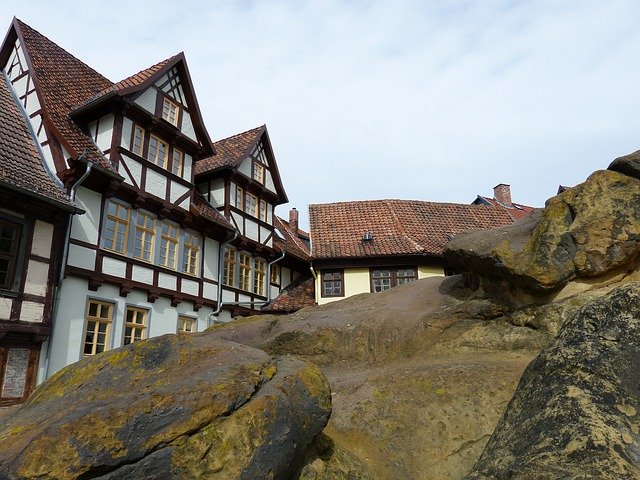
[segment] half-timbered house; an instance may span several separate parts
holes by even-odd
[[[67,229],[70,214],[80,213],[64,190],[62,183],[49,168],[27,117],[36,111],[37,101],[33,92],[29,92],[29,79],[23,61],[14,50],[13,55],[13,68],[8,72],[17,88],[11,88],[6,70],[0,80],[0,406],[23,402],[35,385],[42,344],[49,339],[52,327],[52,315],[56,298],[61,252],[58,248]]]
[[[168,333],[201,331],[215,321],[228,321],[235,315],[257,311],[276,293],[269,286],[272,266],[286,255],[274,248],[274,207],[287,201],[265,125],[213,144],[202,119],[184,54],[178,54],[115,84],[18,19],[14,19],[0,50],[0,64],[11,93],[19,98],[45,165],[65,191],[71,191],[79,212],[71,221],[68,234],[56,237],[52,252],[61,252],[62,273],[51,338],[40,336],[38,342],[46,340],[39,360],[41,380],[78,359],[145,338]]]

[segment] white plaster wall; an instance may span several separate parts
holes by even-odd
[[[268,237],[271,232],[269,229],[261,226],[259,227],[260,231],[260,238],[262,243],[265,243],[265,239]]]
[[[215,207],[220,207],[224,205],[225,197],[225,187],[223,179],[215,179],[211,184],[211,204]]]
[[[231,212],[231,215],[232,217],[235,221],[238,227],[242,234],[243,226],[243,216],[240,214],[236,212]]]
[[[218,315],[216,319],[217,322],[223,323],[227,323],[233,320],[231,313],[227,310],[223,309]]]
[[[273,299],[278,296],[280,292],[280,288],[276,286],[271,285],[270,287],[270,291],[271,299]]]
[[[198,295],[199,290],[199,286],[197,282],[190,280],[184,279],[183,278],[182,283],[181,291],[184,293],[192,295]]]
[[[168,75],[166,74],[164,74],[156,81],[154,85],[156,85],[158,88],[168,80]],[[165,88],[165,90],[168,90],[169,88],[168,84]]]
[[[105,274],[121,278],[124,278],[126,275],[126,262],[116,259],[104,256],[103,259],[102,272]]]
[[[222,290],[222,301],[225,302],[234,302],[235,300],[235,293],[224,288]]]
[[[212,284],[205,282],[203,285],[203,294],[204,298],[215,301],[217,301],[218,287],[217,285]]]
[[[190,198],[187,198],[181,202],[178,206],[186,210],[189,210],[190,208]]]
[[[148,268],[142,267],[134,264],[132,271],[132,280],[151,285],[153,284],[153,270]]]
[[[160,198],[165,199],[166,195],[166,182],[167,180],[165,176],[150,169],[147,169],[146,181],[145,190],[149,193],[155,196]]]
[[[27,75],[12,83],[15,92],[18,97],[21,97],[26,93],[28,81],[29,79],[29,75]]]
[[[97,138],[96,143],[103,152],[111,147],[113,129],[114,127],[114,114],[111,113],[102,117],[101,116],[98,126]]]
[[[102,198],[100,194],[81,186],[77,189],[75,202],[77,206],[85,210],[85,213],[80,215],[73,215],[72,220],[71,238],[87,242],[96,245],[98,241],[98,228],[100,221],[100,211]]]
[[[54,228],[52,224],[38,220],[36,220],[34,227],[33,241],[31,249],[32,254],[46,258],[50,258],[51,252],[52,239]]]
[[[238,171],[242,173],[251,179],[251,175],[252,171],[251,172],[252,160],[249,158],[245,158],[247,159],[243,160],[238,169]]]
[[[191,156],[185,153],[184,156],[183,173],[182,177],[187,180],[191,182],[192,180],[192,168],[193,160]]]
[[[156,97],[157,93],[154,88],[149,88],[144,91],[141,95],[136,98],[135,103],[139,105],[150,113],[155,114]]]
[[[160,272],[158,278],[158,287],[175,291],[177,288],[177,280],[176,276]]]
[[[120,145],[124,148],[131,150],[131,138],[132,134],[133,124],[132,120],[126,117],[123,118],[122,131]]]
[[[267,223],[273,225],[273,209],[274,209],[273,205],[269,204],[267,204]]]
[[[205,237],[204,242],[204,266],[203,273],[204,277],[213,280],[218,280],[219,247],[219,242]]]
[[[197,142],[197,138],[193,124],[190,116],[188,112],[183,111],[182,122],[181,130],[183,134]]]
[[[68,265],[80,268],[91,270],[95,268],[96,251],[85,247],[73,244],[70,244],[68,254]]]
[[[251,301],[251,297],[248,295],[243,294],[239,294],[238,299],[239,302],[249,302]],[[246,306],[248,305],[243,305]]]
[[[251,239],[251,240],[258,241],[258,233],[259,227],[258,223],[252,220],[246,218],[245,223],[245,236]]]
[[[175,203],[178,199],[180,197],[186,193],[189,189],[186,187],[176,182],[172,181],[171,180],[170,193],[170,201],[171,203]]]
[[[34,112],[38,111],[41,107],[38,97],[36,92],[34,90],[27,98],[25,109],[28,115],[31,116]]]
[[[39,323],[43,322],[44,304],[32,302],[23,301],[21,309],[20,320],[26,322]]]
[[[274,182],[271,173],[267,170],[265,173],[265,187],[270,191],[275,193],[276,191]]]
[[[25,285],[24,293],[31,294],[45,297],[47,289],[48,283],[49,264],[33,260],[29,260]]]
[[[130,157],[125,154],[121,154],[122,160],[119,165],[119,174],[124,177],[126,183],[133,185],[133,183],[123,165],[125,163],[131,173],[131,176],[138,186],[139,186],[141,182],[142,170],[142,164]]]
[[[34,130],[37,134],[38,142],[41,144],[47,140],[47,136],[45,128],[40,129],[40,125],[41,125],[43,121],[42,119],[42,115],[37,115],[33,117],[31,122]]]
[[[11,316],[12,303],[13,303],[12,299],[4,297],[0,297],[0,319],[7,320],[9,320]]]

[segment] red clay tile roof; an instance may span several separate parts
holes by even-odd
[[[221,140],[214,142],[213,146],[216,154],[202,159],[196,163],[195,170],[196,175],[215,170],[225,166],[234,166],[251,154],[253,149],[257,144],[262,134],[265,130],[267,126],[263,125],[262,126],[243,132]]]
[[[126,78],[115,84],[110,85],[74,107],[72,111],[77,110],[99,99],[112,92],[118,92],[136,87],[141,85],[150,78],[161,70],[168,64],[174,61],[181,54],[177,54],[137,73]]]
[[[4,184],[10,188],[17,188],[35,197],[43,197],[56,203],[68,210],[74,209],[73,204],[67,195],[47,171],[42,159],[35,145],[34,140],[27,126],[26,120],[16,103],[8,87],[4,81],[0,81],[0,184]]]
[[[112,172],[117,173],[114,167],[85,133],[69,116],[74,106],[90,98],[100,91],[112,86],[112,82],[21,21],[16,18],[16,22],[23,45],[34,71],[34,76],[42,96],[43,107],[55,130],[59,132],[61,142],[68,142],[68,146],[79,155],[85,152],[87,159]]]
[[[231,230],[236,230],[226,217],[208,203],[201,193],[196,190],[194,193],[194,202],[191,203],[191,208],[195,216],[201,216],[213,223]]]
[[[441,255],[444,247],[453,235],[469,230],[498,227],[514,223],[512,218],[504,208],[494,208],[487,206],[400,200],[374,200],[309,205],[311,232],[312,254],[313,258],[348,258],[393,255],[416,255],[420,254]],[[364,241],[363,236],[367,231],[373,234],[373,240]]]
[[[302,235],[308,237],[309,234],[299,229],[295,235],[291,230],[288,222],[275,215],[274,218],[274,226],[281,233],[284,239],[279,238],[276,234],[274,242],[274,247],[286,253],[304,261],[310,261],[311,258],[309,249],[305,243],[298,235]]]
[[[261,309],[265,312],[279,312],[286,313],[293,312],[305,307],[315,306],[314,281],[312,277],[300,282],[295,282],[287,287],[269,304]]]
[[[512,203],[511,206],[501,203],[494,198],[480,196],[478,197],[489,203],[494,207],[501,208],[505,209],[513,219],[515,221],[521,219],[529,214],[534,211],[534,207],[524,205],[516,203]]]

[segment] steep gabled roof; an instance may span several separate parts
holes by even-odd
[[[310,214],[312,257],[317,259],[340,258],[360,258],[395,255],[428,255],[441,256],[444,247],[453,235],[469,230],[490,228],[508,225],[514,222],[505,209],[488,207],[483,205],[470,205],[404,200],[373,200],[309,205]],[[365,232],[370,232],[374,237],[370,240],[362,240]]]
[[[284,252],[301,260],[308,262],[311,260],[310,251],[305,242],[300,238],[300,234],[304,235],[308,238],[309,234],[299,229],[294,233],[290,227],[289,222],[277,216],[274,216],[274,227],[281,233],[284,238],[281,238],[277,235],[274,236],[274,247]]]
[[[194,200],[191,204],[190,207],[194,215],[204,218],[210,222],[227,229],[231,231],[235,231],[235,228],[227,218],[209,204],[201,193],[196,190],[194,192]]]
[[[65,210],[79,212],[67,195],[46,169],[44,162],[36,147],[34,139],[27,125],[27,120],[17,105],[9,87],[5,82],[0,80],[0,188],[7,188],[19,191],[25,194],[55,205]]]
[[[6,57],[9,49],[17,37],[20,39],[44,113],[44,117],[49,128],[74,158],[85,153],[85,158],[112,172],[117,173],[110,161],[104,156],[90,138],[71,118],[70,114],[74,106],[92,96],[97,92],[110,86],[110,81],[38,32],[15,17],[5,41],[2,57]]]
[[[282,203],[289,202],[283,186],[269,137],[266,125],[261,126],[215,142],[213,145],[216,153],[209,157],[204,158],[197,162],[195,166],[195,175],[202,175],[215,172],[220,170],[236,168],[247,158],[253,153],[259,142],[262,142],[270,162],[269,166],[277,193]]]
[[[218,170],[225,167],[233,167],[238,165],[251,154],[256,147],[262,135],[266,130],[266,125],[261,126],[214,142],[214,146],[216,154],[206,158],[201,159],[196,165],[195,170],[196,175],[212,171]]]
[[[72,111],[73,115],[77,115],[104,103],[117,96],[122,97],[138,93],[152,86],[158,79],[172,68],[176,67],[184,84],[184,88],[190,114],[194,120],[193,124],[207,153],[214,153],[211,140],[200,111],[184,53],[181,52],[138,72],[116,83],[112,84],[97,92],[91,97],[76,105]]]

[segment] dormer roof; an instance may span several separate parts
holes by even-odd
[[[261,141],[267,155],[276,190],[281,203],[287,203],[288,199],[283,187],[279,172],[269,137],[266,125],[261,126],[254,128],[227,138],[216,141],[213,145],[216,153],[212,156],[201,159],[195,166],[195,176],[203,176],[227,169],[235,169],[254,152]]]

